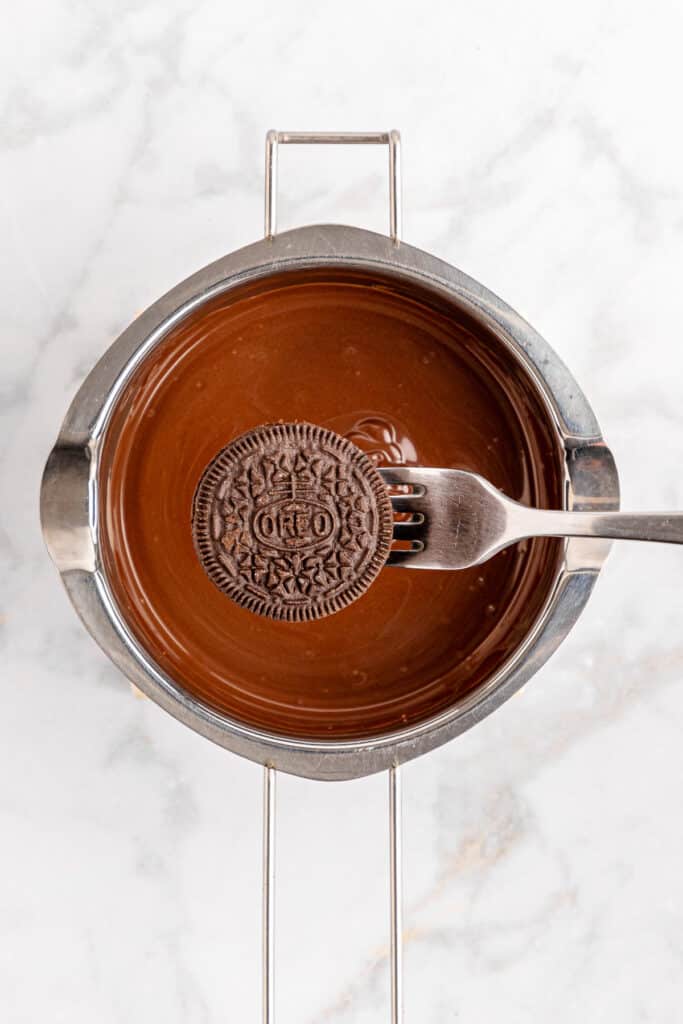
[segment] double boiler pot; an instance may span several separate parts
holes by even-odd
[[[574,377],[544,340],[502,301],[458,270],[399,240],[398,141],[394,134],[354,139],[389,142],[391,155],[391,236],[387,237],[356,228],[324,224],[274,234],[275,155],[281,142],[318,141],[307,136],[269,137],[266,238],[211,264],[172,289],[131,324],[94,367],[71,404],[46,468],[41,497],[45,540],[72,602],[91,635],[137,687],[185,724],[234,752],[285,771],[322,780],[363,776],[413,758],[451,739],[495,709],[533,675],[566,636],[589,597],[607,550],[606,542],[580,539],[528,543],[525,566],[493,580],[490,592],[473,569],[469,603],[481,620],[474,625],[442,583],[447,574],[385,569],[381,582],[395,589],[376,596],[381,607],[366,611],[373,590],[356,606],[320,624],[263,624],[207,588],[178,609],[173,598],[191,586],[178,564],[193,557],[172,530],[187,531],[187,500],[207,459],[238,433],[268,419],[310,419],[344,432],[380,460],[456,465],[493,476],[499,466],[486,447],[498,448],[503,487],[550,507],[603,510],[618,507],[617,473],[593,413]],[[421,639],[439,654],[406,648],[390,620],[419,647],[421,638],[401,615],[400,603],[411,602],[404,588],[420,585],[419,601],[410,608],[412,619],[444,618],[452,607],[462,614]],[[220,632],[232,631],[255,652],[249,659],[232,646],[218,652],[226,664],[209,663],[203,688],[195,664],[220,644]],[[475,687],[459,679],[438,693],[423,694],[456,663],[469,659],[478,678]],[[141,566],[135,560],[154,544],[166,546],[167,560]],[[497,650],[476,651],[507,615],[511,629],[496,638]],[[434,436],[468,426],[475,419],[464,453],[457,437]],[[175,623],[197,640],[182,638],[190,652],[173,651]],[[157,533],[138,536],[147,508],[156,521]],[[233,697],[219,692],[230,687],[231,656],[240,682]],[[347,681],[338,660],[354,662]],[[260,685],[268,700],[254,713]],[[451,385],[454,416],[439,411],[448,404]],[[363,626],[370,614],[376,637]],[[335,627],[329,645],[320,634]],[[287,678],[278,685],[278,661]]]
[[[569,370],[536,331],[489,290],[438,258],[405,244],[400,237],[400,145],[398,133],[316,135],[270,132],[266,144],[266,226],[264,239],[219,259],[172,289],[135,320],[101,358],[75,396],[47,462],[41,492],[42,523],[47,547],[86,630],[136,687],[176,718],[215,743],[266,767],[266,936],[269,932],[274,771],[323,780],[351,779],[387,769],[391,771],[394,1019],[399,1020],[397,766],[452,739],[488,715],[530,679],[563,641],[587,602],[610,545],[600,539],[536,539],[516,545],[484,565],[461,573],[386,568],[357,603],[319,622],[271,622],[235,605],[214,587],[195,558],[190,527],[192,495],[205,466],[231,439],[263,423],[301,420],[332,429],[363,449],[377,465],[449,466],[479,472],[511,497],[537,507],[588,510],[618,509],[619,493],[616,467],[590,406]],[[274,230],[278,146],[305,143],[367,143],[389,147],[390,230],[387,236],[348,226],[314,224],[279,234]],[[266,939],[265,1005],[272,1003],[272,937]]]

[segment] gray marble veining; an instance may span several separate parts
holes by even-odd
[[[664,1],[651,12],[632,2],[463,6],[306,3],[236,7],[213,0],[78,5],[40,2],[13,8],[0,43],[3,260],[0,380],[0,647],[3,708],[0,727],[0,1002],[7,1022],[215,1024],[259,1019],[260,771],[184,730],[150,703],[138,700],[77,623],[42,547],[37,518],[39,475],[68,401],[96,358],[136,313],[193,270],[259,236],[262,222],[262,145],[265,128],[401,128],[405,144],[405,239],[456,264],[503,296],[541,331],[581,381],[618,460],[625,507],[683,507],[679,454],[683,449],[680,265],[683,253],[683,149],[679,121],[681,9]],[[477,729],[405,769],[406,1022],[673,1022],[680,1019],[683,916],[681,785],[683,781],[683,604],[678,550],[615,548],[584,617],[556,656],[523,691]],[[281,1024],[369,1024],[388,1019],[386,789],[384,778],[329,786],[287,778],[280,783],[277,1003]],[[325,150],[283,156],[280,226],[336,219],[384,231],[386,220],[384,154],[358,151],[333,159]]]

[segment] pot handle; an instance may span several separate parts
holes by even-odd
[[[346,145],[387,145],[389,154],[389,176],[390,238],[398,246],[401,233],[401,134],[396,130],[384,132],[342,132],[334,133],[270,131],[266,135],[265,184],[265,238],[272,238],[276,232],[278,150],[280,145],[303,144]],[[275,977],[274,972],[275,937],[275,838],[276,816],[276,767],[266,763],[264,771],[263,816],[262,968],[262,1024],[274,1024]],[[400,767],[396,764],[389,769],[390,913],[391,1024],[403,1024],[402,994],[402,880],[401,859],[402,841]]]
[[[276,816],[276,769],[267,763],[264,768],[263,814],[262,973],[262,1024],[274,1024],[275,1016],[274,1000],[275,992],[274,958],[275,950],[275,838]],[[389,780],[390,903],[391,1024],[403,1024],[402,961],[402,808],[399,765],[395,764],[388,771]]]
[[[396,129],[385,132],[336,132],[331,133],[307,132],[293,132],[270,130],[266,136],[265,185],[265,238],[272,238],[276,232],[277,202],[277,174],[279,145],[291,144],[358,145],[387,145],[389,153],[389,179],[390,237],[398,245],[401,234],[401,145],[400,134]]]

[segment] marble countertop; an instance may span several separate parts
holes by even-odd
[[[79,625],[43,548],[36,514],[40,472],[68,402],[88,369],[136,312],[198,267],[258,237],[262,229],[263,141],[265,129],[401,129],[405,146],[404,237],[484,281],[538,328],[582,382],[618,460],[625,507],[682,507],[683,134],[680,130],[682,10],[675,2],[478,3],[232,5],[214,1],[43,2],[8,9],[0,42],[3,272],[0,378],[0,665],[0,1018],[8,1023],[213,1024],[259,1020],[261,770],[192,734],[131,690]],[[558,653],[517,697],[463,738],[405,767],[406,1023],[680,1022],[683,990],[683,641],[682,554],[674,548],[623,546],[614,549],[586,613]],[[282,777],[279,786],[277,1003],[279,1024],[368,1024],[388,1020],[387,779],[328,785]],[[334,220],[387,230],[385,152],[308,149],[282,152],[280,226]]]

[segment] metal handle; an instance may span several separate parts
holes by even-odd
[[[274,1000],[275,993],[274,976],[275,930],[275,826],[276,804],[276,770],[268,764],[264,767],[263,812],[263,895],[262,974],[262,1024],[274,1024],[275,1017]],[[402,828],[400,774],[399,766],[394,764],[389,771],[390,894],[390,960],[391,982],[391,1024],[403,1024],[402,987]]]
[[[389,181],[390,237],[398,245],[401,232],[401,182],[400,135],[398,131],[367,133],[350,132],[338,133],[284,132],[270,130],[266,136],[265,192],[265,238],[271,238],[276,234],[278,146],[288,144],[344,144],[387,145],[389,152]],[[263,824],[262,1024],[274,1024],[275,887],[276,769],[271,765],[264,765]],[[390,911],[391,1024],[402,1024],[402,875],[401,856],[402,838],[400,772],[398,764],[389,769]]]
[[[656,513],[588,512],[584,511],[570,512],[541,510],[519,507],[511,523],[511,529],[520,539],[529,536],[594,537],[609,539],[683,544],[683,513]]]
[[[347,132],[327,133],[305,132],[287,132],[271,130],[266,135],[265,189],[265,238],[271,238],[276,234],[278,145],[304,144],[329,145],[387,145],[389,152],[389,182],[390,236],[397,245],[401,235],[401,149],[400,134],[396,129],[385,132]]]
[[[402,954],[402,806],[399,765],[395,764],[389,770],[390,845],[390,959],[391,981],[391,1024],[401,1024],[403,1016]]]
[[[275,823],[276,801],[276,770],[268,765],[264,765],[263,813],[263,882],[262,921],[262,1017],[264,1024],[272,1024],[274,1017],[274,977],[275,903]]]

